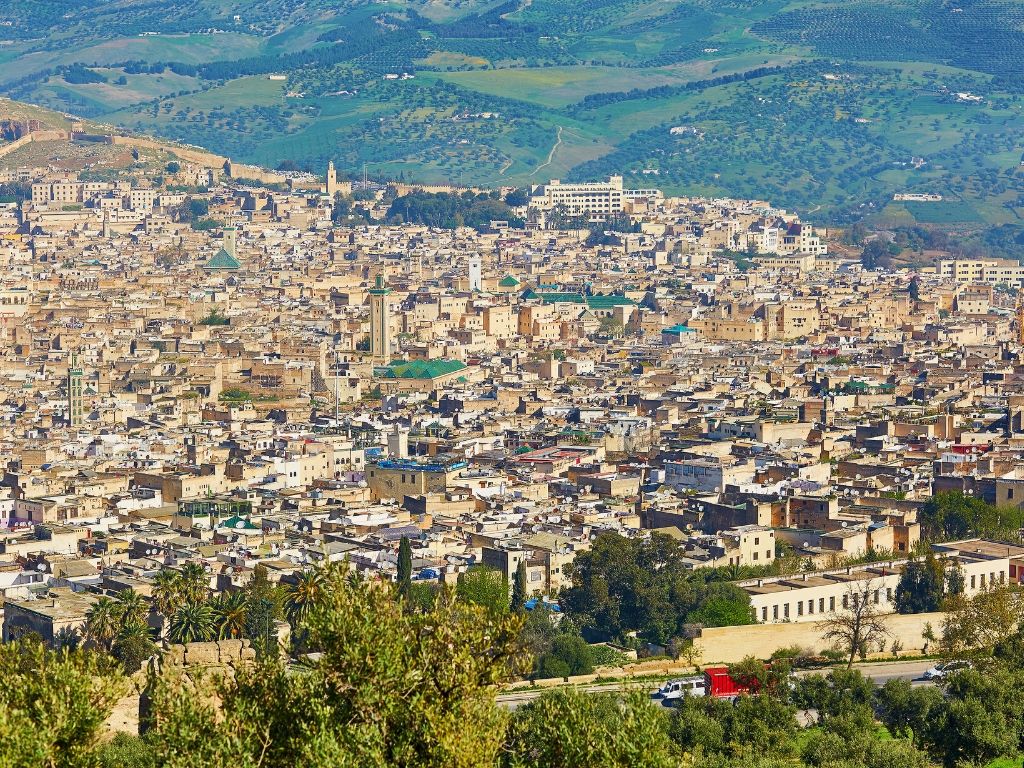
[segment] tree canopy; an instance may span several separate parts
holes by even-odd
[[[748,595],[733,584],[706,581],[715,574],[697,574],[685,566],[679,544],[670,537],[656,533],[647,538],[635,539],[605,533],[595,540],[592,549],[577,555],[571,570],[572,586],[563,593],[561,602],[568,614],[584,629],[618,638],[635,631],[653,642],[665,643],[672,638],[683,635],[685,624],[698,623],[707,626],[725,626],[752,623]]]

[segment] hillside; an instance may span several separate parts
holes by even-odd
[[[1024,203],[1022,178],[1024,5],[1008,0],[895,0],[884,4],[867,0],[679,0],[507,0],[393,0],[374,2],[310,0],[286,10],[268,0],[36,1],[0,10],[7,40],[0,44],[0,91],[27,101],[216,150],[235,159],[274,167],[283,161],[319,168],[331,157],[342,168],[396,178],[475,184],[525,184],[553,178],[590,178],[622,171],[631,185],[661,187],[668,191],[764,198],[835,223],[872,214],[887,221],[972,226],[1018,222]],[[943,203],[892,205],[897,191],[943,194]]]

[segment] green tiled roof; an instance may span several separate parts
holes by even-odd
[[[537,295],[546,303],[579,303],[581,304],[585,302],[584,296],[580,293],[558,292],[542,292]]]
[[[520,284],[520,281],[511,275],[508,275],[499,282],[499,286],[504,287],[514,287]]]
[[[237,270],[241,268],[241,265],[236,258],[230,255],[225,249],[221,248],[216,254],[207,261],[203,268],[206,270]]]
[[[463,370],[467,367],[459,361],[443,359],[436,359],[432,360],[419,360],[407,361],[395,360],[385,367],[382,378],[413,379],[432,379]]]
[[[596,295],[587,297],[587,303],[589,308],[594,309],[608,309],[617,306],[635,306],[636,302],[623,296],[609,295]]]
[[[636,302],[623,296],[611,295],[605,295],[585,296],[581,293],[563,292],[543,292],[537,293],[528,289],[523,295],[524,299],[540,298],[544,303],[561,303],[584,304],[591,309],[610,309],[617,306],[635,306]]]

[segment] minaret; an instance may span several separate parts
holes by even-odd
[[[111,239],[110,217],[109,210],[104,209],[103,216],[103,220],[102,237],[105,239]]]
[[[479,254],[470,255],[468,272],[469,284],[469,292],[479,292],[482,288],[481,259]]]
[[[82,426],[84,419],[83,394],[83,371],[78,362],[78,357],[76,353],[70,354],[67,388],[68,406],[68,422],[72,428]]]
[[[375,283],[375,287],[370,290],[371,311],[370,324],[371,353],[374,361],[389,362],[391,347],[389,312],[389,295],[391,291],[387,286],[382,274],[378,274]]]
[[[235,227],[226,227],[223,231],[223,249],[233,258],[237,258],[237,233]]]
[[[332,197],[338,192],[337,175],[336,170],[332,159],[328,164],[326,176],[326,194]]]

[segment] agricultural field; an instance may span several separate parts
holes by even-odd
[[[760,197],[834,225],[869,217],[959,228],[1023,224],[1024,202],[1024,5],[1010,0],[978,0],[954,5],[940,0],[421,0],[313,0],[287,5],[267,0],[154,0],[148,3],[71,1],[13,4],[0,12],[6,39],[0,50],[0,93],[144,133],[208,147],[240,160],[273,167],[286,160],[316,170],[332,158],[340,168],[387,178],[486,185],[538,184],[552,177],[583,179],[623,172],[629,184],[663,187],[667,192]],[[896,192],[942,193],[944,204],[893,205]]]

